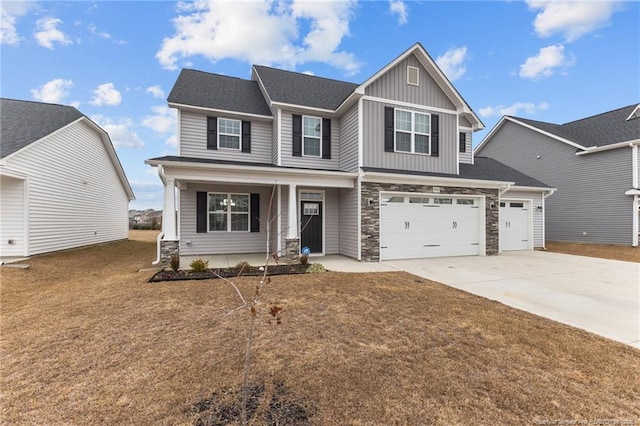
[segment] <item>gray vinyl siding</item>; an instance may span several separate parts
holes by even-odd
[[[464,132],[466,135],[466,148],[464,153],[460,152],[459,155],[459,162],[466,164],[473,164],[472,141],[472,132],[461,129],[460,128],[460,132]]]
[[[421,109],[404,107],[388,103],[384,103],[365,100],[363,104],[363,166],[372,167],[405,170],[457,174],[458,144],[457,119],[456,115],[433,112],[427,108]],[[438,114],[440,118],[439,149],[439,157],[433,157],[428,155],[393,152],[384,152],[384,106],[393,106],[400,109]]]
[[[28,175],[28,210],[29,254],[33,255],[128,238],[128,197],[100,136],[94,129],[82,122],[76,122],[15,154],[7,160],[7,165],[12,169]]]
[[[340,190],[336,188],[328,188],[325,192],[325,254],[340,254]]]
[[[460,118],[459,116],[459,125],[462,127],[467,127],[472,128],[472,124],[470,122],[467,118],[461,116]]]
[[[296,167],[314,169],[338,170],[340,166],[340,120],[333,118],[331,121],[331,159],[325,159],[317,157],[311,157],[307,156],[295,157],[292,154],[292,118],[293,112],[283,110],[281,115],[282,125],[281,143],[282,151],[281,156],[282,162],[282,166]],[[307,114],[308,116],[321,117],[320,115]]]
[[[282,250],[280,254],[281,256],[285,255],[286,246],[285,242],[288,237],[288,209],[289,191],[289,187],[283,185],[281,191],[281,229],[280,239],[281,241],[281,248]]]
[[[494,158],[553,187],[558,188],[557,192],[545,200],[546,234],[547,240],[626,244],[632,244],[632,197],[623,194],[629,188],[631,172],[630,149],[624,148],[579,156],[575,156],[576,148],[510,122],[505,122],[492,138],[477,154]]]
[[[415,55],[410,55],[376,80],[365,89],[365,94],[371,96],[398,101],[453,110],[457,110],[451,101],[423,67]],[[407,84],[407,66],[417,67],[419,70],[419,86],[416,86]]]
[[[259,253],[266,251],[266,228],[264,223],[267,219],[269,202],[272,186],[264,186],[215,185],[203,184],[193,184],[189,183],[186,190],[179,191],[180,221],[180,254],[190,256],[199,255],[248,253]],[[198,191],[229,193],[260,193],[260,232],[219,232],[197,233],[196,204],[196,195]],[[191,241],[191,245],[187,245],[187,241]]]
[[[187,157],[265,163],[271,163],[272,159],[272,123],[269,121],[251,121],[251,153],[244,153],[239,150],[223,149],[211,150],[207,149],[207,115],[181,111],[180,118],[180,150],[179,155]]]
[[[531,202],[533,226],[533,238],[534,248],[544,247],[543,228],[543,221],[544,217],[543,210],[538,210],[537,208],[542,206],[542,192],[515,191],[511,190],[501,196],[501,199],[511,199],[530,200]]]
[[[340,189],[340,215],[339,228],[340,232],[339,251],[340,254],[354,258],[358,258],[358,201],[359,195],[358,186],[351,189]]]
[[[356,103],[341,117],[340,122],[340,170],[351,172],[358,172],[358,104]]]

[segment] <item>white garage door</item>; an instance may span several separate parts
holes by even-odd
[[[453,197],[445,195],[403,195],[382,193],[381,197],[380,212],[380,251],[382,260],[435,257],[480,255],[480,243],[483,230],[484,216],[480,207],[480,199],[468,197]]]
[[[531,248],[530,239],[530,201],[504,201],[500,203],[500,224],[499,235],[500,249],[503,251],[528,250]]]

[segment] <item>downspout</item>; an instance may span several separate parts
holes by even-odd
[[[152,265],[158,265],[161,261],[161,241],[164,235],[164,230],[163,230],[158,234],[157,239],[157,255],[156,260],[152,262]],[[162,165],[158,165],[158,174],[160,178],[164,185],[166,191],[166,180],[164,176],[163,169]],[[163,208],[163,215],[165,214],[164,209],[164,205]],[[165,222],[163,219],[163,227],[164,229],[164,224]]]
[[[640,225],[640,220],[639,216],[640,212],[640,201],[638,195],[634,195],[634,200],[632,206],[633,213],[632,222],[632,247],[638,247],[639,243]],[[632,150],[632,185],[633,189],[639,189],[639,174],[638,165],[638,143],[629,143]]]
[[[543,193],[541,206],[543,211],[542,229],[543,241],[543,245],[542,249],[546,251],[546,212],[545,199],[551,195],[557,190],[555,189],[550,189],[550,190]]]

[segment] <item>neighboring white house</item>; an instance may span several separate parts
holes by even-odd
[[[0,99],[0,258],[27,256],[128,238],[128,205],[134,195],[107,133],[74,107],[18,100]]]

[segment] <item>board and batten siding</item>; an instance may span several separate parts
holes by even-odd
[[[32,255],[128,238],[128,196],[99,135],[84,122],[76,122],[15,154],[7,162],[12,169],[28,175],[29,208],[28,212],[29,254]]]
[[[504,200],[527,200],[531,201],[533,228],[533,248],[544,247],[543,226],[544,215],[542,210],[538,210],[538,207],[542,207],[542,198],[543,196],[541,192],[534,192],[510,190],[500,197],[501,202],[504,198]]]
[[[630,160],[631,151],[628,147],[579,156],[575,156],[576,148],[514,123],[506,121],[476,155],[491,157],[559,190],[545,200],[546,236],[547,240],[626,244],[632,244],[632,197],[623,194],[629,189],[632,164]]]
[[[180,254],[189,256],[196,255],[252,253],[263,253],[266,249],[266,228],[264,223],[267,219],[272,186],[255,187],[251,186],[227,185],[189,184],[187,189],[179,191],[180,218]],[[258,193],[260,197],[260,232],[247,232],[243,231],[233,232],[219,232],[197,233],[196,200],[196,192],[209,192],[247,194]],[[270,248],[271,252],[276,248]],[[192,244],[187,244],[188,240]]]
[[[357,259],[358,255],[358,214],[358,204],[359,192],[357,184],[353,189],[340,189],[340,206],[339,229],[340,233],[339,250],[339,254]]]
[[[370,96],[421,105],[442,108],[455,111],[456,107],[433,79],[422,65],[415,55],[410,55],[369,85],[365,90],[365,94]],[[419,69],[419,86],[407,84],[407,66],[415,67]]]
[[[466,164],[473,164],[472,141],[472,131],[464,129],[459,129],[459,132],[464,132],[466,135],[465,153],[461,152],[459,154],[459,162]]]
[[[269,121],[251,121],[251,153],[245,153],[240,150],[228,149],[220,148],[216,150],[207,149],[207,115],[194,113],[185,111],[181,111],[180,116],[180,156],[188,157],[223,160],[252,162],[261,163],[272,163],[272,123]]]
[[[281,156],[281,165],[288,167],[297,167],[311,169],[339,170],[340,164],[340,120],[335,118],[331,118],[331,159],[324,159],[319,157],[305,156],[293,156],[292,151],[293,142],[292,137],[292,118],[293,112],[283,110],[281,113],[281,147],[282,151]],[[305,114],[308,116],[327,118],[311,114]]]
[[[276,165],[278,164],[279,148],[278,138],[279,120],[280,119],[279,115],[280,109],[272,108],[272,116],[274,117],[271,128],[272,134],[271,160],[272,164]]]
[[[358,104],[356,103],[340,118],[340,162],[339,164],[340,170],[350,172],[358,172]]]
[[[24,196],[26,181],[4,176],[0,176],[0,258],[14,256],[24,256],[29,254],[26,252],[25,217],[24,219],[26,205]],[[12,239],[12,244],[8,243]]]
[[[429,111],[428,107],[423,109],[412,108],[386,103],[364,100],[363,105],[363,166],[369,167],[414,171],[425,171],[437,173],[457,174],[458,147],[457,115]],[[433,157],[428,155],[396,152],[384,152],[384,106],[392,106],[396,108],[424,113],[434,113],[439,115],[439,157]]]

